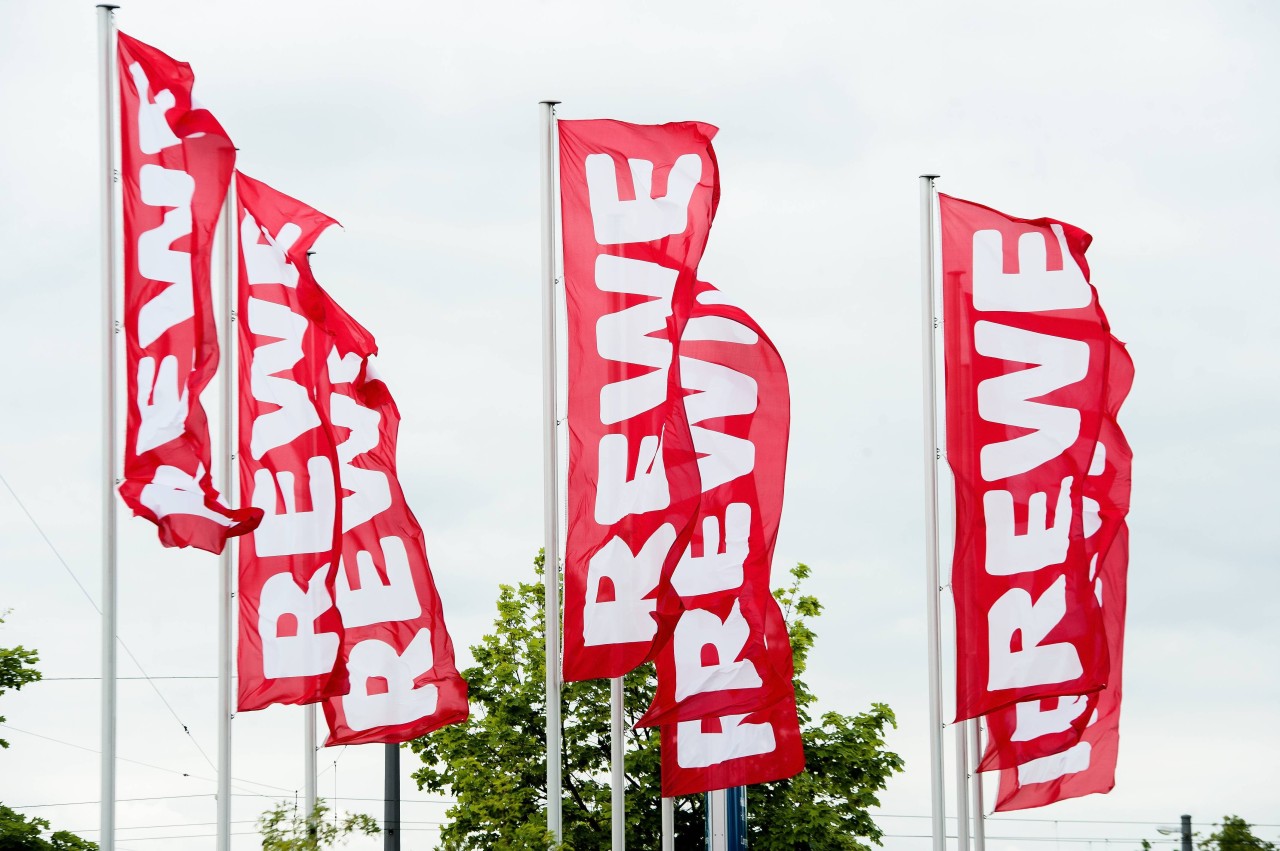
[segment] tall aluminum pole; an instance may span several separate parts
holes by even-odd
[[[924,397],[925,513],[928,643],[930,759],[932,827],[932,851],[945,851],[945,817],[942,721],[942,692],[940,666],[939,573],[938,542],[938,462],[937,417],[935,364],[935,336],[936,318],[934,292],[934,180],[938,175],[925,174],[920,177],[921,207],[921,272],[922,280]]]
[[[674,802],[672,798],[665,797],[661,799],[661,851],[675,851],[674,836],[675,823],[674,814]]]
[[[544,519],[544,562],[546,730],[547,754],[547,827],[557,845],[563,842],[561,805],[562,779],[559,566],[559,515],[557,441],[555,254],[555,201],[554,174],[555,100],[541,101],[541,251],[543,335]]]
[[[1182,851],[1192,851],[1192,819],[1190,814],[1185,814],[1181,816],[1181,847]]]
[[[230,851],[232,749],[231,745],[232,697],[232,615],[236,544],[234,536],[228,540],[220,559],[218,634],[218,767],[216,813],[216,851]],[[237,290],[236,215],[235,181],[233,176],[226,195],[222,219],[224,300],[222,323],[223,396],[222,429],[223,454],[221,476],[224,494],[228,506],[236,503],[235,460],[236,442],[235,424],[238,361],[234,320]]]
[[[316,827],[312,819],[317,802],[317,753],[316,744],[317,734],[316,703],[304,705],[304,765],[305,779],[304,796],[305,812],[304,816],[313,834]]]
[[[611,814],[612,836],[611,851],[622,851],[625,847],[625,769],[624,760],[625,744],[623,724],[623,678],[619,677],[610,679],[611,779]]]
[[[968,771],[969,767],[968,741],[969,729],[975,721],[971,719],[954,724],[956,759],[957,841],[957,851],[969,851],[970,828],[969,817],[969,799],[968,795],[969,781]]]
[[[115,476],[117,457],[115,374],[116,269],[114,181],[116,154],[114,111],[115,29],[113,11],[119,6],[104,4],[97,6],[100,68],[101,168],[101,221],[103,385],[102,552],[101,689],[100,830],[99,846],[103,851],[114,851],[116,787],[117,609],[116,527]]]
[[[974,851],[985,851],[985,831],[982,774],[976,769],[981,760],[982,754],[980,738],[980,724],[978,719],[974,719],[969,722],[970,738],[970,749],[972,753],[972,760],[973,770],[970,777],[971,791],[970,796],[972,801],[973,811],[972,819],[974,846]]]
[[[384,851],[400,851],[401,846],[400,811],[400,745],[395,743],[386,743],[384,749]]]

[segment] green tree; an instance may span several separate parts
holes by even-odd
[[[543,587],[540,581],[500,586],[494,631],[471,648],[477,664],[463,672],[469,683],[473,716],[467,724],[450,726],[410,743],[425,765],[414,774],[420,788],[457,797],[440,837],[443,851],[545,851],[552,840],[545,828],[545,673]],[[792,779],[749,788],[750,847],[764,851],[817,848],[862,851],[883,835],[868,813],[891,775],[902,769],[902,759],[885,748],[883,733],[896,723],[892,711],[881,703],[854,717],[828,711],[815,720],[810,713],[816,698],[800,677],[817,636],[809,624],[823,609],[817,598],[800,592],[810,568],[800,563],[791,571],[792,585],[775,593],[786,615],[796,662],[796,694],[807,760],[807,771]],[[608,681],[597,680],[563,685],[564,848],[582,851],[609,848],[610,826]],[[630,847],[657,848],[660,840],[659,732],[632,726],[652,700],[656,681],[650,664],[623,678],[626,721],[627,842]],[[703,839],[702,796],[690,796],[676,800],[676,847],[693,847]],[[542,555],[535,559],[536,574],[543,575]]]
[[[260,816],[258,826],[261,834],[263,851],[320,851],[345,842],[354,834],[371,836],[381,832],[377,822],[367,814],[347,814],[341,821],[325,819],[330,810],[324,800],[318,800],[309,820],[291,803],[281,802]]]
[[[1252,826],[1239,816],[1229,815],[1224,817],[1219,830],[1211,834],[1199,843],[1199,848],[1203,851],[1277,851],[1277,845],[1255,836],[1252,830]]]
[[[34,667],[39,660],[36,651],[19,646],[11,648],[0,647],[0,696],[9,690],[19,690],[24,686],[41,678],[41,673]],[[0,748],[9,748],[9,743],[0,737]],[[7,720],[0,715],[0,725]],[[4,623],[3,615],[0,615],[0,624]]]
[[[66,831],[56,831],[46,838],[43,834],[50,829],[50,823],[45,819],[34,817],[29,818],[0,803],[0,849],[7,851],[97,851],[98,845]],[[25,686],[42,678],[35,666],[39,660],[37,652],[20,646],[10,648],[0,647],[0,696],[10,690],[18,690]],[[10,743],[0,738],[0,748],[8,748]],[[7,719],[0,715],[0,725]],[[5,622],[0,616],[0,625]]]

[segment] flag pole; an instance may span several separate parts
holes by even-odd
[[[232,734],[231,725],[233,709],[231,685],[232,669],[233,588],[235,565],[236,537],[227,540],[220,558],[218,631],[218,753],[216,815],[216,851],[230,851]],[[223,239],[222,243],[224,294],[222,332],[222,355],[224,364],[222,428],[223,457],[222,482],[227,505],[235,505],[235,459],[236,443],[235,422],[238,368],[235,321],[237,270],[236,185],[234,172],[227,189],[222,219]]]
[[[969,790],[969,763],[968,740],[970,729],[974,722],[972,718],[953,724],[955,739],[956,761],[955,771],[956,775],[957,827],[957,851],[969,851],[970,829],[968,788]]]
[[[945,817],[940,654],[938,526],[938,458],[936,385],[935,368],[935,339],[936,317],[934,291],[934,181],[939,175],[927,174],[920,177],[921,207],[921,251],[923,362],[924,376],[924,439],[926,504],[925,508],[929,691],[930,764],[931,785],[932,851],[945,851]]]
[[[317,825],[312,819],[317,802],[317,757],[315,744],[317,730],[316,703],[304,704],[304,763],[305,783],[304,792],[305,818],[311,835],[315,836]]]
[[[562,779],[559,568],[559,518],[557,442],[555,255],[555,211],[554,166],[555,106],[559,101],[541,101],[541,250],[543,337],[544,515],[544,589],[547,774],[547,828],[557,846],[563,842],[561,803]]]
[[[114,194],[116,152],[114,118],[115,25],[113,12],[118,6],[110,4],[97,5],[100,70],[101,160],[101,248],[103,299],[103,412],[104,418],[102,520],[101,712],[100,807],[99,845],[102,851],[114,851],[116,787],[117,672],[116,634],[117,630],[117,566],[115,480],[117,456],[115,377],[116,289],[116,213]]]
[[[674,800],[669,797],[661,797],[661,851],[675,851],[674,838]]]
[[[971,791],[970,795],[973,803],[972,825],[973,827],[974,851],[985,851],[985,832],[982,775],[977,769],[977,765],[981,762],[982,751],[980,743],[980,726],[979,719],[973,719],[969,722],[970,730],[970,747],[974,769],[970,775]]]
[[[611,778],[611,816],[612,834],[611,851],[623,851],[625,847],[625,772],[624,755],[625,745],[623,725],[623,677],[618,677],[610,679]]]
[[[386,743],[384,749],[384,851],[400,851],[400,747],[398,743]]]

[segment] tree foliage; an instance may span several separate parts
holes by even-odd
[[[354,834],[371,836],[381,832],[378,824],[371,816],[361,813],[346,815],[340,820],[325,818],[331,810],[323,800],[318,800],[308,820],[292,803],[281,802],[260,816],[258,826],[261,834],[263,851],[319,851],[343,844]]]
[[[468,723],[450,726],[410,743],[425,765],[414,774],[420,788],[455,797],[439,846],[446,851],[545,851],[552,841],[545,827],[545,687],[543,558],[535,559],[536,581],[500,586],[494,630],[472,648],[476,664],[463,673],[469,684],[473,714]],[[885,748],[883,733],[897,722],[888,706],[874,703],[867,713],[851,716],[830,712],[811,718],[815,696],[800,678],[817,635],[808,624],[822,612],[818,598],[800,593],[810,568],[802,564],[792,570],[792,585],[775,593],[786,614],[796,661],[796,694],[807,760],[807,771],[792,779],[748,789],[750,845],[761,851],[819,848],[865,851],[868,842],[880,844],[881,832],[867,812],[893,773],[902,770],[902,759]],[[609,682],[595,680],[564,684],[562,695],[564,798],[563,802],[564,848],[581,851],[610,848],[609,735]],[[644,666],[623,679],[626,722],[627,845],[655,849],[660,843],[660,732],[632,726],[652,701],[655,685],[653,665]],[[696,847],[703,838],[702,795],[676,799],[676,846]]]
[[[1219,830],[1211,834],[1199,843],[1199,848],[1203,851],[1278,851],[1278,845],[1262,839],[1254,835],[1251,825],[1239,816],[1228,815],[1224,817]]]
[[[57,831],[46,837],[44,833],[50,829],[50,824],[46,819],[26,816],[0,803],[0,849],[7,851],[97,851],[98,845],[66,831]],[[20,646],[10,648],[0,647],[0,696],[10,690],[18,690],[25,686],[42,678],[35,666],[39,660],[37,652]],[[0,738],[0,747],[8,749],[9,743]],[[0,715],[0,724],[7,720]],[[0,625],[5,622],[0,616]]]
[[[39,660],[37,651],[26,649],[20,645],[12,648],[0,647],[0,696],[9,690],[17,690],[30,683],[40,679],[42,674],[34,667]],[[0,737],[0,748],[9,748],[9,743]],[[0,724],[7,720],[0,715]],[[4,619],[0,615],[0,624],[4,624]]]

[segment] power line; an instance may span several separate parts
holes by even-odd
[[[23,729],[4,723],[1,727],[48,741],[91,753],[100,754],[99,750]],[[175,769],[165,767],[123,757],[117,756],[118,761],[126,762],[193,779],[216,783],[215,779],[192,774]],[[296,790],[240,778],[232,778],[242,783],[259,786],[288,793],[296,793]],[[250,790],[245,790],[246,794],[267,798],[271,796],[255,793]]]
[[[102,617],[102,611],[96,600],[92,597],[35,518],[1,472],[0,480],[58,561],[94,609]],[[212,761],[155,683],[147,673],[134,653],[117,633],[115,639],[147,681],[196,749],[209,766],[216,772],[218,767]]]

